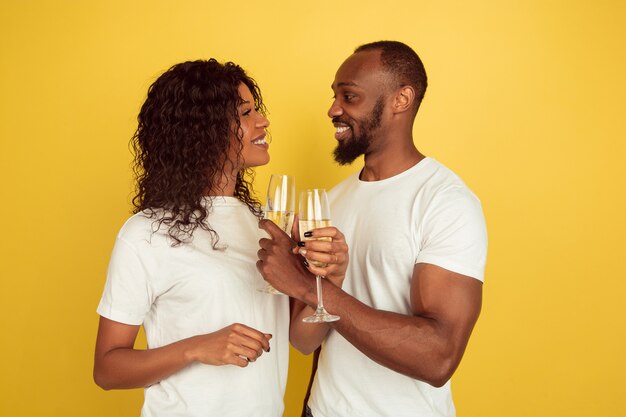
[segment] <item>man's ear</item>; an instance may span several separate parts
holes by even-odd
[[[402,87],[397,91],[394,102],[393,109],[394,113],[400,113],[412,109],[415,98],[415,91],[413,87],[407,85]]]

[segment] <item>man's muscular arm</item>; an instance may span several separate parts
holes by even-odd
[[[479,315],[482,301],[482,282],[473,278],[449,271],[435,265],[422,263],[415,265],[410,288],[412,314],[408,315],[373,309],[354,298],[328,280],[323,280],[324,304],[329,313],[339,315],[341,320],[328,324],[303,324],[298,321],[304,309],[314,310],[317,302],[314,282],[310,274],[292,254],[288,237],[276,227],[262,222],[262,227],[270,233],[272,239],[262,239],[257,266],[263,275],[275,288],[301,302],[294,303],[290,335],[293,344],[306,353],[313,351],[319,346],[329,328],[335,329],[357,348],[374,361],[393,370],[436,386],[445,384],[459,364],[475,323]]]
[[[325,305],[330,313],[341,316],[341,320],[329,324],[358,349],[374,361],[395,371],[438,387],[444,385],[450,378],[459,364],[480,311],[482,298],[482,283],[476,279],[449,271],[431,264],[416,264],[414,269],[411,287],[411,303],[413,315],[406,315],[373,309],[333,285],[323,285]]]

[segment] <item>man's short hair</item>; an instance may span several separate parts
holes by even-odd
[[[387,41],[383,40],[362,45],[356,48],[354,52],[356,53],[364,51],[377,50],[381,50],[381,62],[384,70],[388,72],[393,76],[397,83],[397,87],[408,85],[412,86],[416,92],[416,96],[415,100],[416,104],[415,111],[419,108],[427,87],[427,76],[422,61],[414,50],[402,42],[394,41]]]

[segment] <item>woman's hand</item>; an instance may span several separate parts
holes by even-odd
[[[334,284],[339,287],[342,285],[349,261],[348,248],[344,235],[335,227],[325,227],[306,231],[304,237],[311,240],[299,241],[298,246],[293,249],[293,253],[298,253],[305,258],[308,270],[314,274],[327,278]]]
[[[191,337],[193,345],[189,352],[189,358],[193,361],[199,362],[210,365],[234,365],[242,367],[246,367],[249,362],[254,362],[264,351],[269,352],[270,348],[269,341],[273,335],[264,333],[242,324],[234,323],[218,331],[208,334]]]
[[[114,389],[147,387],[164,379],[195,362],[199,362],[212,365],[223,365],[230,364],[243,367],[256,360],[263,352],[270,350],[269,341],[273,337],[241,324],[233,324],[213,333],[190,337],[164,346],[143,350],[133,348],[140,326],[123,324],[101,317],[98,332],[94,362],[94,379],[98,385],[105,389]]]

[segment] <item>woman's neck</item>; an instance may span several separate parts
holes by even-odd
[[[206,195],[211,196],[227,196],[231,197],[235,195],[235,191],[237,178],[237,174],[235,173],[230,175],[223,174],[217,182],[211,189],[207,190]]]

